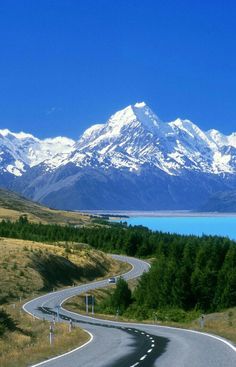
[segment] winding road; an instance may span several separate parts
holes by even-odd
[[[217,336],[184,329],[180,329],[149,324],[138,324],[101,320],[94,317],[86,316],[71,312],[63,308],[62,304],[69,298],[76,295],[107,286],[107,279],[43,295],[26,303],[23,307],[24,311],[38,318],[51,321],[55,318],[62,322],[67,322],[71,319],[73,323],[85,329],[90,335],[90,340],[85,345],[65,354],[34,365],[45,367],[173,367],[236,367],[236,347],[229,342]],[[137,259],[116,255],[112,256],[118,260],[127,262],[132,265],[132,270],[122,276],[127,280],[137,277],[150,268],[146,262]]]

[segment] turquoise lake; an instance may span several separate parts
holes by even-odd
[[[147,227],[152,230],[156,230],[166,232],[182,234],[190,234],[197,235],[201,236],[202,234],[209,235],[213,235],[226,236],[232,239],[236,239],[236,216],[208,217],[149,217],[145,216],[145,217],[140,216],[136,217],[130,217],[123,220],[124,221],[131,225],[142,225]]]

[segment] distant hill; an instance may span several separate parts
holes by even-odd
[[[29,220],[35,222],[49,223],[81,225],[90,223],[90,216],[75,212],[57,210],[51,209],[32,201],[25,198],[13,192],[4,189],[0,189],[0,220],[2,219],[17,220],[21,215],[26,214]]]
[[[211,196],[207,201],[200,209],[201,211],[212,212],[236,212],[236,190],[233,191],[219,192]]]

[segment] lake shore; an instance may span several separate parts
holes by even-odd
[[[185,210],[167,211],[169,210],[163,211],[145,211],[125,210],[88,210],[82,212],[86,214],[106,216],[111,220],[116,220],[120,218],[135,217],[236,217],[236,212],[230,213],[232,212],[197,212]]]

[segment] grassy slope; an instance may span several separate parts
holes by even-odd
[[[89,215],[84,215],[80,213],[67,211],[55,210],[45,207],[39,204],[29,200],[13,192],[2,189],[0,189],[0,219],[16,220],[23,214],[27,214],[29,220],[33,222],[52,223],[62,224],[87,225],[91,223]]]
[[[67,351],[82,344],[88,340],[88,334],[78,328],[74,329],[72,333],[68,333],[68,325],[56,325],[56,334],[54,347],[50,347],[48,342],[49,326],[47,322],[35,320],[30,316],[21,311],[21,306],[27,299],[40,294],[42,289],[45,290],[73,284],[99,277],[108,276],[122,272],[121,264],[114,261],[102,252],[93,250],[89,246],[81,244],[68,245],[66,249],[63,246],[49,245],[27,241],[0,238],[0,296],[2,305],[1,307],[7,314],[13,324],[6,322],[11,326],[5,325],[5,330],[0,331],[0,367],[22,367],[34,362],[42,360],[50,356]],[[2,316],[0,311],[0,327],[8,320]]]
[[[0,264],[0,304],[10,300],[19,299],[19,297],[26,297],[33,293],[43,289],[49,290],[55,287],[73,284],[79,282],[83,279],[92,279],[99,276],[102,276],[114,266],[114,262],[100,251],[96,251],[85,245],[79,244],[73,246],[73,248],[66,249],[62,246],[49,245],[14,239],[0,239],[0,251],[1,255]]]

